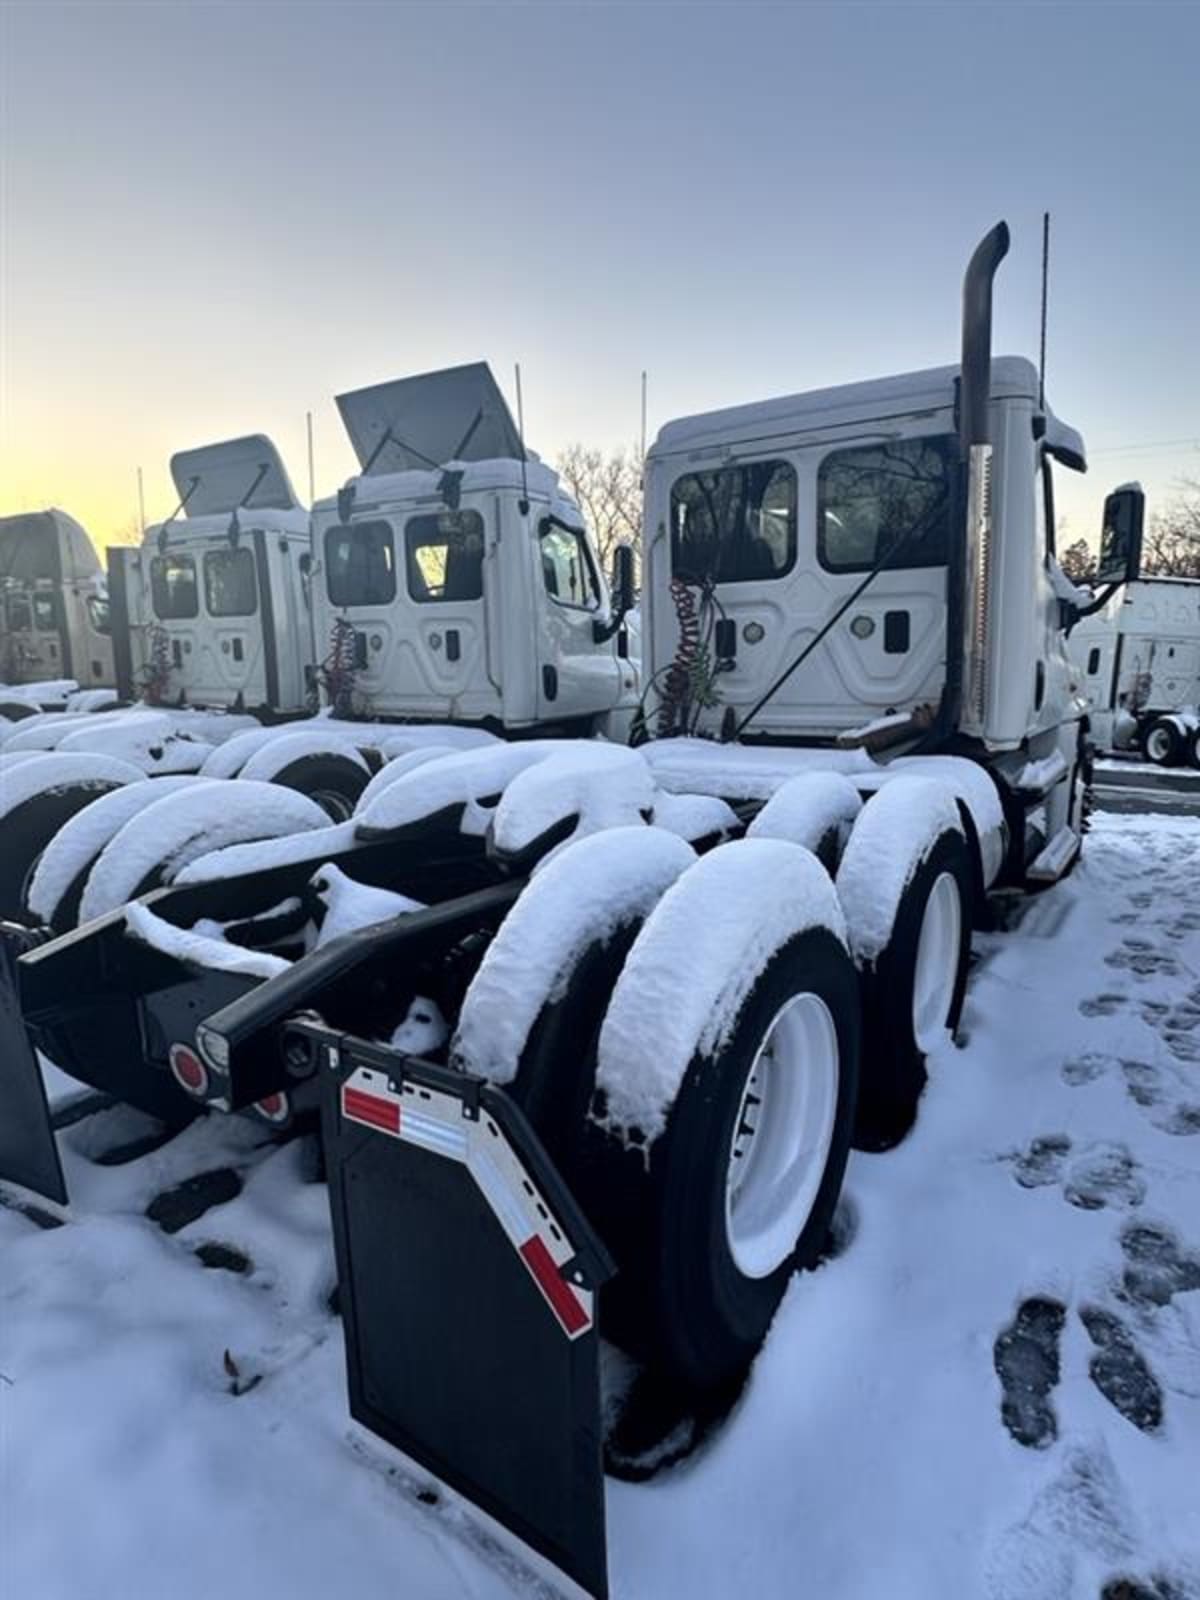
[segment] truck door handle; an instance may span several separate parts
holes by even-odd
[[[448,629],[445,636],[446,653],[447,661],[456,662],[460,659],[461,649],[459,629]]]

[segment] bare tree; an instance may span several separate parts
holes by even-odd
[[[641,531],[643,463],[639,449],[620,448],[608,453],[576,443],[567,446],[558,456],[557,469],[565,487],[576,501],[595,540],[606,572],[611,566],[613,548],[623,540],[637,545]]]
[[[1145,534],[1142,569],[1147,575],[1183,577],[1200,577],[1200,478],[1182,478],[1176,494],[1162,509],[1151,515]]]
[[[1074,584],[1090,584],[1094,578],[1096,570],[1096,557],[1087,541],[1081,538],[1061,550],[1058,559],[1063,572]]]
[[[138,518],[133,516],[115,530],[109,533],[105,541],[106,547],[127,547],[140,545],[142,538],[141,526]]]

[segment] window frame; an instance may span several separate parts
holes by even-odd
[[[788,527],[787,562],[768,576],[749,574],[745,576],[716,576],[716,585],[774,582],[784,579],[795,570],[799,558],[800,476],[794,461],[779,453],[769,455],[740,457],[710,466],[694,466],[674,478],[668,491],[668,551],[672,578],[681,577],[686,581],[695,581],[701,574],[689,573],[683,565],[676,562],[677,531],[676,526],[676,499],[679,486],[687,480],[763,466],[784,470],[790,477],[792,495]],[[719,554],[722,542],[719,536],[714,542]]]
[[[32,594],[32,611],[33,631],[43,634],[57,633],[59,629],[59,617],[55,594],[51,591],[34,590]],[[43,620],[43,613],[48,616],[49,620]]]
[[[952,533],[950,522],[954,501],[953,469],[957,458],[957,438],[952,432],[939,432],[905,435],[895,439],[840,443],[824,452],[817,463],[814,480],[815,500],[815,557],[820,570],[839,577],[865,575],[875,571],[880,559],[877,533],[874,557],[870,562],[838,563],[828,559],[825,534],[825,502],[822,491],[822,478],[827,466],[834,458],[860,452],[882,452],[889,448],[915,445],[937,447],[945,468],[946,494],[944,500],[946,520],[945,540],[941,558],[933,561],[907,559],[887,560],[879,570],[889,572],[934,570],[948,566]]]
[[[256,615],[259,608],[257,565],[252,551],[243,545],[226,549],[211,549],[203,552],[201,577],[203,586],[205,611],[209,617],[218,620],[244,619]],[[210,579],[212,564],[217,561],[226,561],[230,559],[239,560],[243,558],[249,563],[250,583],[254,601],[249,609],[219,610],[214,607]]]
[[[394,524],[386,518],[380,517],[358,521],[330,523],[325,529],[322,541],[322,554],[325,572],[326,597],[330,605],[339,609],[371,609],[394,604],[398,591],[396,564],[396,541]],[[333,592],[333,564],[330,557],[330,540],[333,535],[380,529],[386,529],[391,558],[388,570],[391,587],[391,593],[384,598],[347,599],[341,598]]]
[[[543,517],[538,526],[539,566],[544,592],[549,600],[562,608],[591,616],[599,614],[604,609],[604,591],[586,531],[583,527],[568,523],[551,514]],[[596,603],[590,604],[564,599],[559,595],[550,591],[545,581],[545,567],[541,553],[542,541],[553,532],[568,534],[575,539],[577,549],[582,553],[582,564],[590,580]]]
[[[462,605],[479,603],[483,598],[483,567],[486,550],[486,527],[483,516],[476,508],[469,506],[451,510],[416,512],[407,518],[403,530],[406,590],[409,601],[417,605]],[[472,518],[477,525],[480,548],[478,567],[478,593],[465,596],[427,593],[419,596],[413,589],[413,572],[419,573],[423,585],[428,589],[428,585],[417,563],[416,548],[433,548],[442,541],[435,539],[416,541],[413,536],[415,525],[422,522],[437,522],[445,516],[453,516],[463,519]],[[448,537],[444,542],[448,557],[450,544]],[[467,531],[464,524],[463,535]]]
[[[150,565],[151,604],[156,619],[165,622],[188,621],[197,619],[200,614],[201,584],[194,557],[186,551],[168,552],[153,555]],[[165,576],[160,573],[171,563],[190,566],[192,577],[191,589],[193,600],[192,609],[184,611],[167,611],[159,605],[160,586],[163,593],[169,592]]]

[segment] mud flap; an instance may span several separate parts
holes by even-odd
[[[67,1202],[67,1192],[39,1063],[24,1024],[18,993],[17,960],[28,942],[24,929],[0,924],[0,1180],[16,1183],[62,1205]]]
[[[599,1386],[598,1291],[613,1266],[521,1112],[504,1093],[478,1080],[299,1020],[288,1032],[302,1033],[319,1054],[324,1137],[353,1416],[482,1511],[597,1600],[607,1596],[605,1509]]]

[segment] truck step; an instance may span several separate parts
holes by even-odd
[[[1026,879],[1039,883],[1052,883],[1058,881],[1065,873],[1078,855],[1082,843],[1080,835],[1067,824],[1048,843],[1026,870]]]

